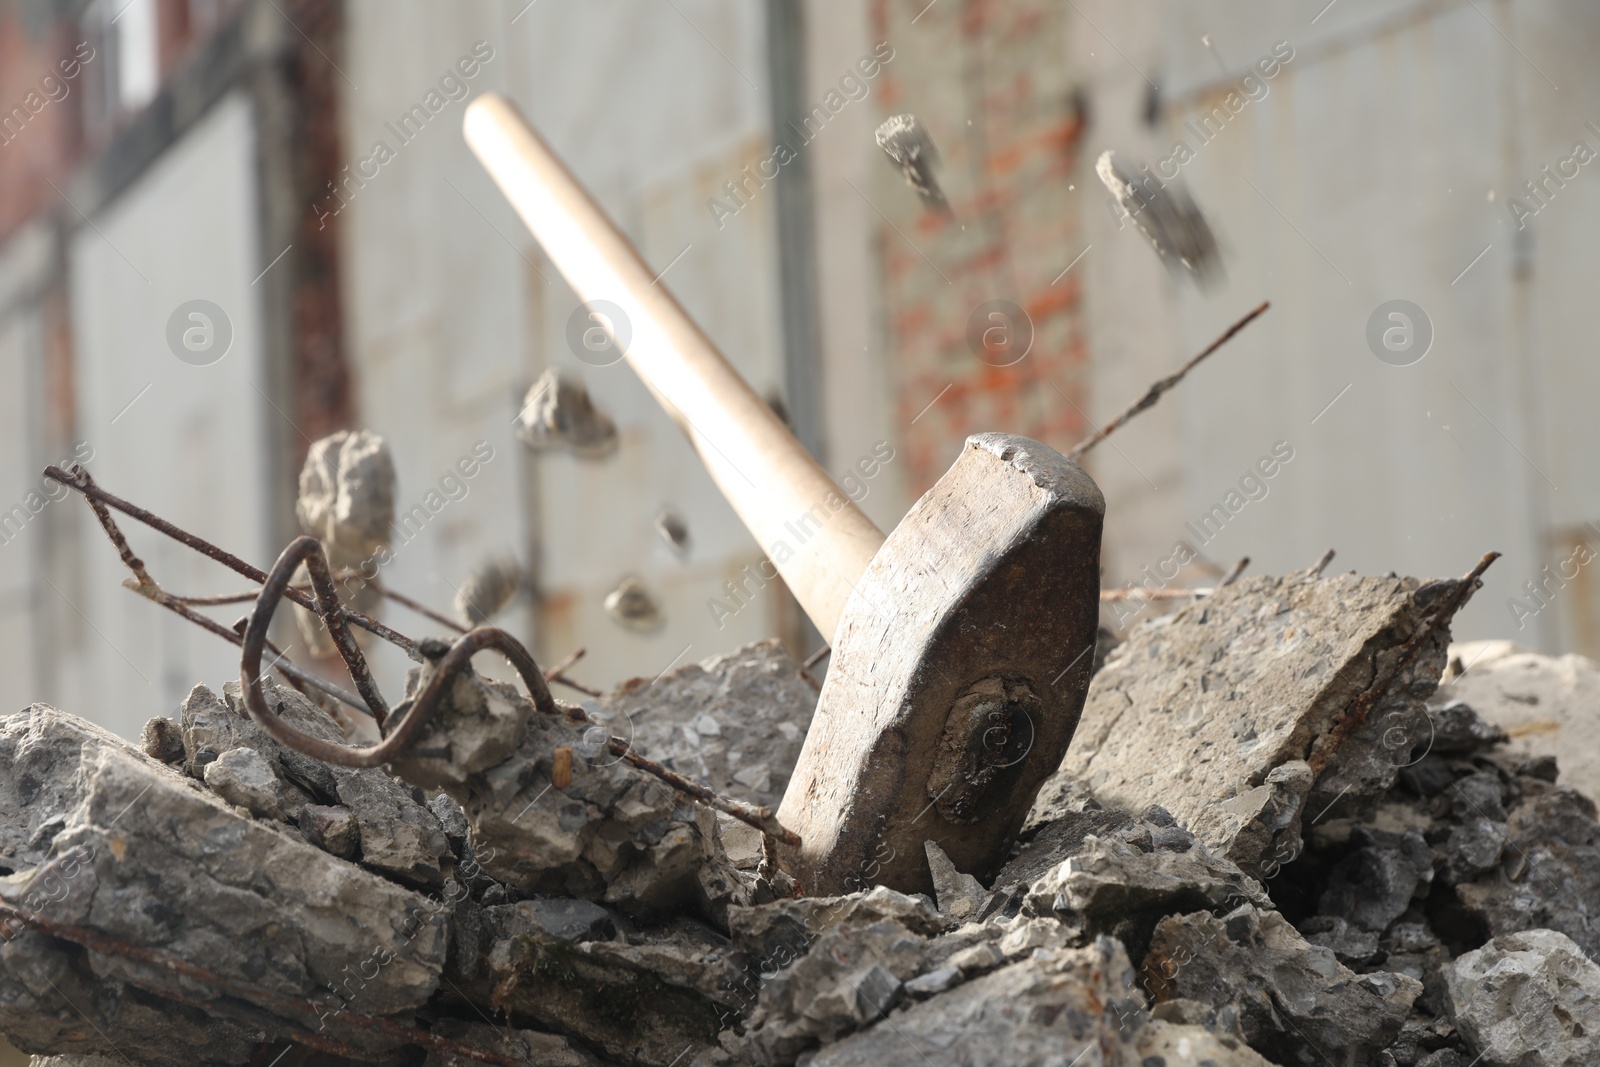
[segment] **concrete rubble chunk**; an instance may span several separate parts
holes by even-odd
[[[665,624],[665,614],[660,600],[638,575],[627,575],[603,599],[603,606],[609,616],[626,629],[647,633],[659,630]]]
[[[1061,862],[1027,887],[1024,914],[1055,918],[1082,938],[1109,934],[1119,938],[1137,955],[1141,955],[1157,922],[1168,915],[1200,909],[1229,910],[1246,903],[1269,909],[1272,905],[1263,887],[1233,864],[1212,854],[1202,842],[1176,827],[1164,827],[1141,820],[1118,832],[1102,837],[1091,834]],[[1177,838],[1157,845],[1154,834],[1177,833]]]
[[[1575,941],[1589,956],[1600,959],[1600,925],[1595,918],[1600,895],[1600,828],[1595,805],[1580,792],[1530,777],[1518,776],[1519,797],[1513,801],[1505,822],[1498,864],[1476,880],[1457,884],[1455,891],[1462,906],[1482,923],[1492,937],[1540,928],[1556,930]]]
[[[146,754],[162,763],[173,764],[183,761],[185,755],[182,733],[178,723],[166,716],[158,716],[147,721],[142,729],[141,738],[141,747]]]
[[[1553,757],[1559,761],[1563,783],[1600,803],[1600,719],[1593,710],[1600,705],[1600,664],[1580,655],[1547,656],[1521,649],[1508,641],[1480,641],[1451,646],[1449,671],[1430,705],[1441,707],[1463,702],[1495,728],[1509,734],[1508,751],[1528,758]]]
[[[692,1051],[714,1048],[719,1031],[733,1023],[740,1011],[737,989],[747,980],[742,965],[726,939],[703,925],[682,918],[646,931],[631,925],[625,916],[590,910],[595,906],[572,902],[526,902],[484,908],[484,973],[461,990],[476,1003],[502,1006],[510,1016],[567,1036],[623,1063],[659,1067],[692,1060]]]
[[[384,439],[368,431],[338,431],[311,444],[300,474],[296,513],[303,531],[320,541],[334,573],[360,567],[384,548],[390,538],[395,516],[396,475],[392,458]],[[296,607],[291,612],[309,653],[321,659],[338,655],[337,649],[322,622],[312,612]],[[339,599],[348,606],[373,616],[382,610],[382,598],[366,583],[336,582]],[[296,570],[294,584],[305,587],[311,580],[304,564]],[[369,638],[358,629],[358,640],[364,643]]]
[[[19,1051],[55,1055],[35,1057],[34,1063],[46,1062],[59,1067],[127,1067],[128,1062],[155,1067],[194,1067],[199,1064],[246,1064],[263,1035],[259,1028],[163,1000],[137,986],[88,973],[82,951],[30,930],[0,942],[0,1031]]]
[[[807,897],[779,900],[754,906],[729,908],[728,925],[734,944],[766,970],[780,968],[804,953],[811,942],[827,930],[839,926],[861,926],[890,921],[927,938],[942,933],[946,921],[925,897],[904,894],[880,885],[871,889],[837,897]]]
[[[297,816],[298,826],[309,842],[325,851],[345,859],[357,859],[360,853],[360,826],[350,809],[339,806],[304,805]]]
[[[1425,700],[1444,666],[1448,627],[1440,625],[1361,722],[1345,719],[1353,704],[1398,660],[1403,642],[1419,632],[1436,609],[1458,586],[1458,581],[1344,576],[1314,579],[1303,574],[1249,579],[1221,589],[1215,595],[1137,627],[1096,676],[1060,775],[1074,778],[1104,803],[1135,811],[1160,803],[1213,850],[1253,875],[1299,852],[1301,811],[1382,794],[1410,755],[1388,747],[1394,737],[1426,736]],[[1048,784],[1029,823],[1050,820]],[[1308,788],[1299,760],[1316,775]]]
[[[527,719],[534,713],[531,704],[510,684],[487,681],[470,668],[459,672],[410,750],[391,762],[392,770],[407,781],[431,790],[462,786],[473,776],[510,760],[525,735]],[[405,692],[393,715],[404,715],[434,676],[436,664],[450,648],[443,641],[425,640],[419,646],[426,662],[408,671]]]
[[[281,746],[256,727],[244,707],[236,679],[224,684],[224,700],[202,685],[191,691],[180,710],[185,742],[185,769],[203,780],[210,765],[231,749],[248,748],[262,757],[279,780],[281,820],[295,821],[303,805],[338,806],[349,810],[357,825],[361,851],[357,860],[368,869],[409,886],[431,890],[441,888],[456,859],[435,815],[427,808],[420,790],[379,768],[334,767]],[[343,735],[328,715],[300,693],[286,687],[263,682],[268,705],[302,731],[326,740],[344,741]]]
[[[565,450],[582,459],[594,460],[604,458],[617,450],[619,441],[617,428],[611,416],[595,404],[580,378],[552,367],[546,370],[527,392],[516,425],[516,435],[533,451]]]
[[[1358,975],[1338,962],[1332,949],[1310,946],[1282,916],[1247,904],[1219,916],[1205,911],[1163,919],[1157,926],[1142,969],[1158,999],[1183,998],[1213,1005],[1234,1005],[1251,1048],[1283,1065],[1315,1064],[1323,1061],[1365,1063],[1393,1043],[1423,985],[1409,976],[1377,972]]]
[[[959,1063],[973,1067],[1013,1067],[1020,1064],[1101,1064],[1105,1067],[1143,1067],[1211,1063],[1219,1067],[1264,1067],[1268,1062],[1235,1040],[1191,1026],[1151,1019],[1125,952],[1115,940],[1103,939],[1083,949],[1042,953],[890,1015],[870,1028],[827,1046],[806,1061],[807,1067],[882,1067],[889,1064]]]
[[[203,777],[208,788],[226,802],[241,807],[262,818],[280,820],[285,817],[280,799],[281,785],[270,764],[252,748],[240,747],[228,750],[204,768]]]
[[[1381,933],[1406,912],[1413,902],[1425,898],[1433,878],[1433,853],[1421,835],[1413,831],[1397,833],[1369,827],[1358,827],[1351,836],[1353,850],[1335,865],[1330,873],[1328,886],[1320,900],[1320,914],[1344,919],[1357,930]]]
[[[0,783],[0,839],[7,843],[0,898],[54,921],[197,963],[239,985],[231,993],[242,1030],[226,1022],[230,1009],[216,1007],[215,1036],[195,1035],[212,1023],[145,994],[193,993],[196,986],[161,967],[110,951],[84,954],[78,949],[29,930],[0,945],[0,1031],[43,1051],[114,1052],[113,1046],[150,1048],[155,1033],[172,1033],[166,1050],[150,1053],[149,1062],[193,1062],[203,1049],[207,1062],[243,1062],[226,1042],[286,1032],[288,1022],[314,1029],[325,1015],[335,1034],[341,1012],[400,1013],[421,1007],[438,987],[446,952],[445,921],[429,899],[313,847],[280,821],[251,818],[220,800],[202,785],[93,725],[42,704],[0,720]],[[73,1041],[61,1041],[62,1021],[75,1014],[68,999],[90,1012],[96,1025]],[[14,845],[42,801],[55,812],[30,844]],[[285,1008],[284,996],[308,1006]],[[381,956],[384,965],[362,969]]]
[[[366,430],[336,432],[311,444],[300,474],[296,514],[304,531],[322,542],[335,569],[359,564],[386,544],[394,523],[396,474],[393,459],[383,438]]]
[[[1600,966],[1569,938],[1553,930],[1537,929],[1495,938],[1481,948],[1460,956],[1445,973],[1452,1015],[1473,1056],[1485,1067],[1584,1067],[1600,1063]]]
[[[737,1048],[739,1061],[775,1067],[792,1063],[801,1052],[836,1040],[877,1021],[905,996],[905,983],[917,977],[926,966],[926,942],[897,922],[886,921],[862,925],[832,926],[815,938],[803,955],[762,982],[757,1004],[747,1019],[744,1039]]]
[[[536,714],[528,700],[510,685],[486,681],[469,669],[459,674],[445,703],[435,714],[439,725],[418,743],[422,756],[406,757],[396,767],[440,786],[461,806],[471,827],[474,848],[487,873],[517,892],[589,899],[614,905],[638,917],[684,908],[707,915],[746,900],[746,886],[722,849],[714,811],[684,798],[658,778],[623,761],[607,747],[607,728],[569,717]],[[469,773],[448,770],[443,758],[426,755],[430,750],[452,750]],[[554,765],[561,749],[566,781],[557,784]],[[422,674],[414,675],[410,692],[420,689]]]
[[[783,796],[816,707],[817,693],[801,674],[800,666],[774,639],[748,645],[729,653],[679,668],[658,679],[633,679],[602,698],[594,706],[613,734],[627,739],[644,754],[676,771],[705,782],[725,795],[776,809]],[[685,726],[693,730],[693,741],[686,736]]]

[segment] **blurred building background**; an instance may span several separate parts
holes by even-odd
[[[265,567],[294,534],[295,476],[313,439],[364,426],[386,437],[399,468],[399,510],[422,503],[475,447],[493,455],[397,552],[383,579],[441,611],[474,565],[503,552],[529,565],[529,590],[499,621],[528,638],[543,664],[587,647],[573,677],[606,686],[776,634],[804,653],[819,642],[775,584],[729,615],[708,606],[759,554],[680,436],[625,365],[587,366],[565,339],[576,301],[463,144],[460,119],[471,95],[508,92],[632,238],[695,318],[833,472],[893,448],[864,485],[863,508],[886,530],[950,463],[967,433],[1004,428],[1067,449],[1265,298],[1273,309],[1087,461],[1108,500],[1104,583],[1203,584],[1247,554],[1254,574],[1303,568],[1336,547],[1335,570],[1460,575],[1488,548],[1507,553],[1457,627],[1458,638],[1507,637],[1543,650],[1600,652],[1600,594],[1576,551],[1600,516],[1600,489],[1586,467],[1599,445],[1589,237],[1600,232],[1596,174],[1576,145],[1600,152],[1600,8],[1572,0],[765,0],[0,0],[0,697],[8,710],[41,699],[133,735],[150,715],[171,714],[191,684],[237,676],[235,650],[119,586],[125,571],[82,503],[39,479],[45,464],[83,458],[101,485]],[[1185,182],[1218,234],[1227,274],[1206,289],[1167,271],[1094,174],[1106,149]],[[548,366],[578,374],[622,429],[619,452],[600,462],[531,453],[512,433],[526,390]],[[873,142],[878,122],[902,110],[919,115],[939,149],[953,220],[927,211]],[[249,584],[128,520],[135,549],[171,592],[241,593]],[[1432,342],[1419,362],[1374,354],[1368,320],[1395,299],[1420,307]],[[1019,309],[1004,325],[1032,344],[1007,367],[978,358],[968,337],[994,300]],[[602,602],[627,575],[641,579],[666,619],[653,633],[622,628]],[[178,359],[167,335],[205,300],[218,338],[207,358]],[[685,521],[688,551],[675,552],[655,529],[664,508]],[[437,625],[391,605],[385,618],[419,637]],[[405,661],[383,650],[378,677],[396,695]],[[1152,614],[1136,605],[1106,614],[1123,627]],[[1178,542],[1201,557],[1175,574]]]

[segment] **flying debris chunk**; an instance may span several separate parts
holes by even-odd
[[[876,141],[892,162],[899,166],[908,184],[915,189],[926,207],[948,217],[953,214],[933,172],[933,165],[938,162],[938,153],[924,126],[914,115],[907,113],[892,116],[880,125],[876,132]]]
[[[664,623],[664,615],[657,600],[637,577],[630,576],[623,579],[604,601],[605,610],[618,622],[625,627],[642,632],[648,632],[659,628]]]
[[[689,529],[684,518],[671,508],[663,508],[654,518],[654,527],[664,542],[680,557],[687,554],[690,541]]]
[[[1222,269],[1220,254],[1210,227],[1185,187],[1176,181],[1164,182],[1145,169],[1143,174],[1132,174],[1116,160],[1112,151],[1107,150],[1098,157],[1096,172],[1118,203],[1152,244],[1163,261],[1175,273],[1181,265],[1198,284],[1207,285],[1221,275]]]
[[[396,476],[393,460],[383,438],[366,430],[337,432],[312,443],[299,476],[296,513],[303,530],[322,541],[335,568],[355,565],[385,545],[394,522]]]
[[[359,568],[386,545],[395,517],[396,474],[393,459],[382,437],[367,430],[337,432],[312,443],[299,476],[296,515],[303,530],[323,543],[334,572]],[[322,659],[338,652],[323,623],[309,611],[297,610],[293,613],[302,639],[311,654]],[[336,582],[341,600],[348,606],[375,617],[382,603],[376,591],[363,581],[354,583]],[[293,582],[300,587],[309,586],[309,576],[302,566]]]
[[[515,597],[523,585],[524,572],[519,562],[511,556],[497,556],[486,561],[473,570],[459,588],[455,600],[455,609],[458,616],[470,625],[483,625],[507,606]]]
[[[595,405],[582,382],[554,368],[546,370],[524,398],[524,406],[516,425],[517,436],[534,451],[566,449],[583,459],[599,459],[610,455],[618,447],[618,433],[613,419]]]

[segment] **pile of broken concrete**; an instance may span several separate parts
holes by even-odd
[[[1600,1063],[1600,833],[1592,778],[1563,785],[1550,750],[1598,716],[1594,666],[1486,648],[1449,650],[1447,628],[1429,625],[1456,582],[1297,575],[1244,581],[1132,631],[1097,674],[1072,746],[999,871],[961,872],[930,842],[931,898],[878,887],[839,897],[807,897],[768,863],[758,831],[691,801],[615,756],[578,717],[541,718],[512,687],[465,678],[437,729],[451,737],[388,769],[333,768],[280,747],[250,721],[233,686],[194,689],[175,718],[152,720],[139,747],[42,704],[0,721],[0,1028],[18,1048],[71,1063],[171,1065],[324,1062],[688,1065],[1345,1065],[1573,1067]],[[586,717],[654,759],[736,798],[769,805],[781,797],[817,700],[812,682],[775,644],[766,642],[585,703]],[[303,731],[337,739],[335,722],[300,693],[272,686],[268,702]]]

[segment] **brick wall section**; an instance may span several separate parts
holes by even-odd
[[[1086,433],[1087,353],[1077,271],[1059,275],[1083,248],[1074,190],[1084,117],[1067,63],[1068,6],[1052,0],[942,0],[872,0],[874,40],[886,40],[896,49],[873,98],[884,116],[907,110],[923,120],[943,158],[938,175],[955,214],[953,223],[921,209],[917,197],[886,161],[882,177],[865,193],[889,223],[879,227],[886,329],[901,433],[913,492],[920,494],[948,468],[967,434],[995,430],[1024,434],[1065,450]],[[967,342],[968,320],[981,303],[999,298],[1020,306],[1032,320],[1035,339],[1027,356],[1011,367],[995,367],[976,358]]]
[[[49,182],[61,185],[83,151],[80,110],[84,95],[84,77],[63,80],[59,62],[70,57],[79,38],[71,25],[55,22],[37,26],[21,12],[21,5],[0,5],[0,246],[28,220],[58,199]],[[40,84],[47,75],[57,79],[48,90]]]

